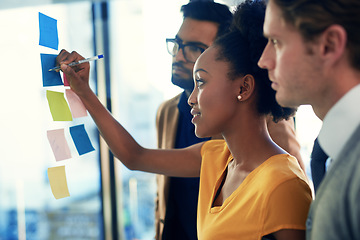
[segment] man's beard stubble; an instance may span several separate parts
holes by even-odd
[[[190,69],[185,68],[181,62],[175,62],[174,64],[173,62],[173,67],[181,68],[181,70],[185,72],[189,77],[187,78],[181,77],[177,74],[172,74],[172,78],[171,80],[173,84],[185,90],[186,91],[192,92],[194,87],[194,82],[192,76],[192,71],[188,70]]]

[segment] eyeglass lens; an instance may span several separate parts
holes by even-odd
[[[203,51],[203,49],[194,45],[189,45],[183,44],[185,45],[180,44],[175,40],[172,41],[168,40],[167,43],[167,49],[170,55],[175,56],[177,55],[181,47],[182,48],[185,60],[189,62],[195,62],[199,56],[200,56]]]

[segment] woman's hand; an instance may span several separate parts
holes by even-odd
[[[91,90],[89,86],[89,81],[90,63],[84,63],[70,67],[68,64],[84,59],[81,55],[74,51],[70,53],[64,49],[63,49],[56,58],[56,62],[60,65],[61,69],[66,76],[71,88],[75,93],[81,97],[84,97]]]

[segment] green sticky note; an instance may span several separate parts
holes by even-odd
[[[51,113],[54,121],[72,121],[72,115],[69,107],[64,97],[64,93],[47,90],[46,93]]]

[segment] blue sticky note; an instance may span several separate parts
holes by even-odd
[[[70,128],[70,133],[75,145],[79,155],[82,155],[92,151],[95,150],[92,145],[88,135],[83,124],[75,126],[71,127]]]
[[[39,31],[40,29],[39,45],[51,48],[57,50],[58,50],[58,46],[59,42],[58,38],[57,21],[56,19],[50,17],[43,14],[39,12]]]
[[[61,80],[60,72],[53,71],[49,71],[49,69],[54,67],[56,63],[56,59],[57,55],[49,54],[41,54],[42,75],[43,79],[43,85],[44,87],[51,86],[63,85],[62,78]]]

